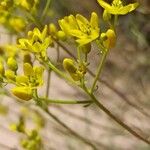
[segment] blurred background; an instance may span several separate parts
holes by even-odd
[[[135,11],[125,16],[120,16],[117,31],[118,34],[117,47],[111,50],[102,73],[101,83],[98,83],[98,87],[96,94],[100,101],[119,118],[147,139],[150,139],[150,0],[138,0],[140,7]],[[74,131],[81,136],[77,136],[59,124],[52,118],[49,117],[40,110],[35,110],[44,116],[45,124],[44,128],[40,132],[43,140],[44,146],[43,150],[90,150],[95,149],[89,143],[84,141],[89,141],[99,150],[150,150],[150,146],[137,139],[116,123],[94,105],[93,104],[87,107],[83,107],[82,105],[51,105],[49,108],[52,113],[61,121]],[[9,129],[10,124],[17,121],[23,105],[28,108],[28,104],[26,104],[19,102],[7,97],[1,96],[0,101],[1,105],[0,106],[0,150],[21,150],[19,139],[22,138],[22,134],[14,132]],[[101,17],[103,10],[98,5],[96,0],[53,0],[51,3],[51,7],[44,22],[45,24],[53,22],[57,24],[57,20],[64,17],[66,15],[80,13],[88,17],[89,17],[92,11],[97,12]],[[59,99],[83,99],[87,98],[81,91],[72,87],[53,73],[52,72],[51,77],[50,97]],[[95,67],[99,62],[98,52],[93,45],[93,48],[89,56],[90,64],[90,70],[95,72]],[[8,35],[1,33],[0,39],[1,44],[9,42]],[[68,44],[64,45],[74,54],[75,48]],[[55,49],[51,49],[49,50],[51,57],[56,57]],[[42,9],[47,1],[43,0],[41,4],[39,13]],[[60,57],[60,62],[65,57],[69,57],[65,52]],[[32,119],[28,119],[27,122],[32,129]],[[125,3],[136,2],[132,0],[127,0]],[[91,75],[89,74],[87,80],[91,81]],[[46,91],[43,87],[40,91]],[[45,79],[47,78],[47,74],[45,72]],[[102,29],[104,24],[101,21]]]

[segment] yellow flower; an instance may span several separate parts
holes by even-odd
[[[97,0],[100,5],[106,10],[107,10],[108,13],[115,15],[124,15],[134,10],[138,7],[139,4],[137,3],[127,4],[129,5],[123,6],[123,5],[121,0],[113,0],[112,5],[111,5],[107,3],[103,0]]]
[[[9,19],[9,23],[13,30],[14,29],[16,32],[20,32],[24,30],[26,26],[26,24],[24,20],[22,18],[18,17],[12,17]]]
[[[39,86],[43,84],[43,76],[44,68],[42,67],[36,67],[38,66],[32,67],[30,63],[24,63],[23,70],[24,68],[24,75],[28,77],[29,81],[29,86],[35,87]],[[26,79],[25,81],[27,81]]]
[[[24,75],[20,75],[16,76],[15,80],[16,84],[16,87],[12,88],[12,93],[17,97],[23,100],[28,100],[32,99],[32,94],[34,89],[35,89],[43,84],[43,76],[44,68],[42,67],[36,67],[38,66],[32,67],[30,63],[24,63],[24,68],[23,66],[24,71]]]
[[[7,18],[9,15],[8,11],[1,11],[0,9],[0,22],[1,24],[5,24],[7,22]]]
[[[48,47],[52,44],[52,40],[50,36],[47,36],[47,26],[45,26],[42,32],[37,28],[36,29],[35,27],[33,31],[29,31],[28,34],[28,38],[25,38],[19,39],[19,47],[23,50],[28,51],[33,53],[38,54],[41,56],[46,59],[46,51]]]
[[[29,11],[29,10],[37,8],[36,7],[36,6],[39,2],[39,0],[14,0],[14,2],[15,4],[20,6]]]
[[[11,0],[1,0],[0,3],[0,10],[7,10],[13,6],[13,1]]]
[[[72,15],[68,16],[61,20],[59,20],[59,24],[61,28],[66,34],[77,38],[76,41],[79,45],[80,46],[82,46],[89,43],[93,41],[99,37],[100,28],[99,27],[99,20],[97,15],[94,11],[91,15],[91,18],[89,22],[86,18],[79,14],[75,15],[77,16],[75,17]]]
[[[12,44],[9,44],[5,45],[2,47],[4,50],[6,57],[16,57],[14,56],[18,55],[19,51],[18,53],[19,50],[17,46],[17,45],[14,44],[10,45]]]

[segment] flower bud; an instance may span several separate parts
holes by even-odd
[[[106,33],[102,33],[101,36],[101,40],[103,41],[103,45],[108,49],[110,49],[114,47],[116,43],[116,36],[115,32],[111,29],[109,29],[109,31],[108,29]]]
[[[30,63],[24,63],[23,67],[24,73],[25,76],[29,76],[33,75],[34,72],[32,67]]]
[[[15,81],[15,79],[16,75],[15,75],[14,71],[10,70],[6,70],[5,72],[5,76],[7,79]]]
[[[111,18],[111,14],[106,11],[108,10],[104,10],[103,15],[103,20],[105,21],[109,21]]]
[[[63,60],[63,65],[64,69],[70,73],[76,73],[77,69],[75,66],[74,61],[72,59],[66,58]]]
[[[114,31],[115,30],[109,29],[106,33],[107,36],[109,40],[109,48],[113,48],[115,46],[116,42],[116,35]]]
[[[21,75],[23,76],[16,76],[16,83],[23,85],[28,85],[29,83],[29,78],[27,76]]]
[[[27,101],[32,99],[32,89],[29,87],[16,87],[12,89],[11,88],[12,93],[17,97],[23,100]]]
[[[51,35],[55,35],[57,31],[57,29],[55,25],[56,24],[51,23],[49,26],[49,31]]]
[[[12,57],[9,57],[7,61],[7,64],[8,68],[12,70],[13,71],[17,71],[18,67],[17,61]]]
[[[32,39],[30,38],[32,38],[34,34],[33,31],[28,31],[28,38]]]
[[[73,79],[73,80],[78,81],[82,78],[80,76],[77,72],[77,69],[75,65],[73,60],[68,58],[65,58],[63,62],[63,66],[64,68],[70,75]]]
[[[13,17],[15,18],[10,18],[9,21],[9,23],[13,29],[17,32],[20,32],[24,30],[26,26],[26,25],[25,21],[21,18],[17,17]]]
[[[57,34],[58,39],[63,40],[61,41],[65,41],[67,38],[65,32],[61,31],[58,31]]]

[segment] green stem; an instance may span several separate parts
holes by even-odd
[[[118,22],[118,15],[115,15],[114,18],[113,26],[113,30],[116,31],[116,27]]]
[[[92,85],[91,92],[92,94],[94,90],[97,82],[100,77],[100,75],[102,71],[102,69],[104,65],[106,58],[108,52],[107,51],[106,49],[103,53],[102,57],[100,61],[100,64],[99,64],[97,72]]]
[[[125,129],[130,133],[136,137],[137,138],[150,145],[150,141],[143,137],[139,134],[126,124],[123,122],[110,111],[101,103],[99,102],[95,96],[86,89],[84,89],[86,93],[90,96],[94,103],[104,112],[111,118]]]
[[[110,89],[115,93],[123,100],[128,104],[139,112],[146,116],[146,117],[150,117],[150,115],[141,107],[137,105],[130,101],[130,99],[129,99],[121,92],[110,84],[103,80],[102,81],[99,77],[98,82],[104,83],[103,84]],[[66,47],[61,43],[57,41],[55,41],[63,50],[73,58],[76,59],[76,58],[73,53],[70,52],[68,48],[67,50],[67,47]],[[93,77],[95,77],[95,75],[91,70],[87,68],[88,73]],[[103,49],[103,46],[102,48],[98,41],[96,41],[96,42],[100,48],[101,49]]]
[[[46,4],[41,17],[41,21],[43,21],[48,11],[49,7],[51,3],[51,0],[47,0]]]
[[[81,50],[79,46],[77,48],[77,57],[79,61],[79,63],[82,63],[81,54]]]
[[[63,78],[74,85],[77,85],[76,82],[67,76],[61,71],[54,66],[50,61],[46,61],[45,63],[44,61],[45,65],[46,65],[56,73]]]
[[[30,19],[37,27],[41,28],[42,26],[42,24],[37,20],[39,19],[36,19],[33,15],[28,12],[25,12],[25,13],[29,20]]]
[[[37,99],[45,101],[47,104],[52,104],[50,103],[59,104],[88,104],[93,102],[90,100],[81,100],[83,101],[75,100],[58,100],[54,99],[40,98],[40,97]]]
[[[49,95],[50,87],[51,73],[51,69],[48,69],[47,79],[46,92],[46,97],[50,96]]]

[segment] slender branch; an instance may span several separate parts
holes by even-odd
[[[50,85],[51,73],[51,69],[48,69],[47,79],[46,92],[46,97],[49,97]]]
[[[29,20],[30,19],[37,27],[41,28],[42,26],[42,24],[37,20],[39,19],[36,19],[33,15],[26,11],[25,13]]]
[[[107,51],[105,51],[104,53],[103,51],[102,57],[100,61],[100,64],[99,64],[97,72],[93,82],[92,88],[91,89],[91,93],[93,93],[95,87],[97,82],[100,77],[100,75],[102,71],[102,69],[104,65],[106,59],[107,53]]]
[[[115,93],[122,99],[132,107],[139,112],[146,116],[150,118],[150,115],[146,112],[145,111],[143,108],[137,105],[136,105],[132,102],[120,91],[105,81],[100,79],[101,78],[98,78],[98,82],[101,82],[102,83],[110,89]],[[70,52],[67,48],[68,47],[66,47],[61,43],[58,41],[54,41],[58,44],[59,44],[62,49],[73,58],[76,59],[76,58],[73,53]],[[91,70],[87,68],[88,73],[93,77],[95,77],[95,75]]]
[[[39,100],[42,100],[49,104],[51,103],[58,104],[88,104],[93,102],[90,100],[81,100],[83,101],[75,100],[60,100],[52,99],[42,98],[38,97]]]
[[[51,0],[47,0],[46,3],[46,4],[41,17],[41,21],[43,21],[48,11],[49,7],[51,3]]]
[[[65,74],[54,66],[50,61],[46,61],[46,63],[44,60],[44,63],[47,67],[51,69],[56,73],[66,80],[74,85],[77,85],[76,82],[67,76],[65,75],[67,74]]]
[[[77,48],[77,57],[79,61],[80,64],[82,62],[81,55],[81,50],[79,46]]]
[[[145,111],[142,107],[137,105],[138,104],[135,104],[129,100],[127,96],[125,95],[120,91],[116,88],[112,87],[114,86],[108,83],[104,80],[101,80],[101,84],[102,83],[110,89],[120,97],[128,104],[136,110],[146,116],[146,117],[150,118],[150,114]],[[91,73],[92,75],[92,72]]]
[[[76,59],[76,56],[75,58],[74,54],[71,53],[63,44],[56,40],[55,41],[66,53],[67,51],[67,55],[68,53],[72,58]]]
[[[96,105],[110,117],[116,122],[120,125],[130,133],[136,137],[137,138],[150,145],[150,141],[143,137],[139,134],[126,124],[123,122],[118,118],[110,111],[101,103],[97,100],[95,96],[88,91],[86,90],[84,91],[92,98]]]

